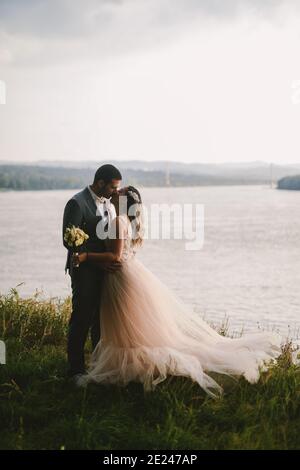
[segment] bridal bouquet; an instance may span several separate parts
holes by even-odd
[[[64,235],[64,239],[69,247],[75,249],[83,245],[89,237],[83,230],[78,227],[73,226],[66,228],[65,234]],[[78,268],[79,265],[74,266]],[[78,255],[78,252],[74,254]]]

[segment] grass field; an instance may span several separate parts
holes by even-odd
[[[16,289],[12,289],[9,295],[0,296],[0,339],[5,341],[7,352],[7,365],[0,365],[0,449],[144,449],[149,450],[166,449],[300,449],[300,369],[290,362],[290,344],[286,344],[279,362],[263,374],[257,384],[251,385],[243,379],[235,380],[220,376],[225,391],[222,399],[214,399],[207,396],[196,383],[181,377],[169,377],[152,392],[144,392],[142,385],[138,383],[130,383],[126,387],[91,385],[84,389],[76,387],[66,377],[66,338],[68,318],[70,313],[70,299],[62,300],[58,299],[40,300],[38,293],[28,300],[20,298]],[[87,344],[87,354],[91,348]]]

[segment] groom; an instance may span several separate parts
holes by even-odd
[[[69,324],[67,353],[69,366],[68,375],[72,377],[85,372],[84,357],[84,346],[90,329],[93,350],[100,339],[100,318],[99,314],[102,282],[106,271],[113,272],[121,268],[121,263],[112,263],[102,266],[90,263],[83,263],[76,267],[72,266],[72,255],[73,251],[63,239],[64,246],[68,249],[68,253],[65,271],[69,270],[72,290],[72,312]],[[83,246],[84,251],[105,252],[104,240],[97,237],[96,229],[98,224],[102,224],[102,231],[107,232],[112,219],[116,217],[115,208],[109,199],[119,188],[122,177],[120,171],[112,165],[107,164],[99,167],[95,174],[93,184],[73,196],[66,204],[63,219],[63,238],[67,227],[73,225],[80,228],[90,236]]]

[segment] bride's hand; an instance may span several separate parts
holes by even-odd
[[[86,261],[87,257],[87,253],[83,252],[84,253],[73,253],[72,256],[72,263],[73,267],[75,267]]]

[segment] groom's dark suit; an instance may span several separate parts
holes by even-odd
[[[72,267],[71,256],[74,250],[70,249],[66,242],[63,240],[64,246],[68,249],[68,253],[65,270],[68,270],[71,277],[72,297],[72,312],[69,324],[68,341],[68,352],[69,370],[70,374],[76,374],[84,371],[84,347],[89,330],[91,329],[92,346],[95,347],[100,338],[100,318],[99,314],[101,291],[103,281],[103,277],[105,272],[95,265],[87,263],[82,263],[78,268]],[[73,225],[82,229],[89,235],[89,238],[83,246],[82,250],[86,251],[101,252],[105,251],[104,241],[98,238],[96,234],[96,226],[101,219],[101,215],[96,215],[97,207],[95,202],[87,186],[84,190],[74,195],[67,203],[65,207],[63,219],[63,237],[67,227]]]

